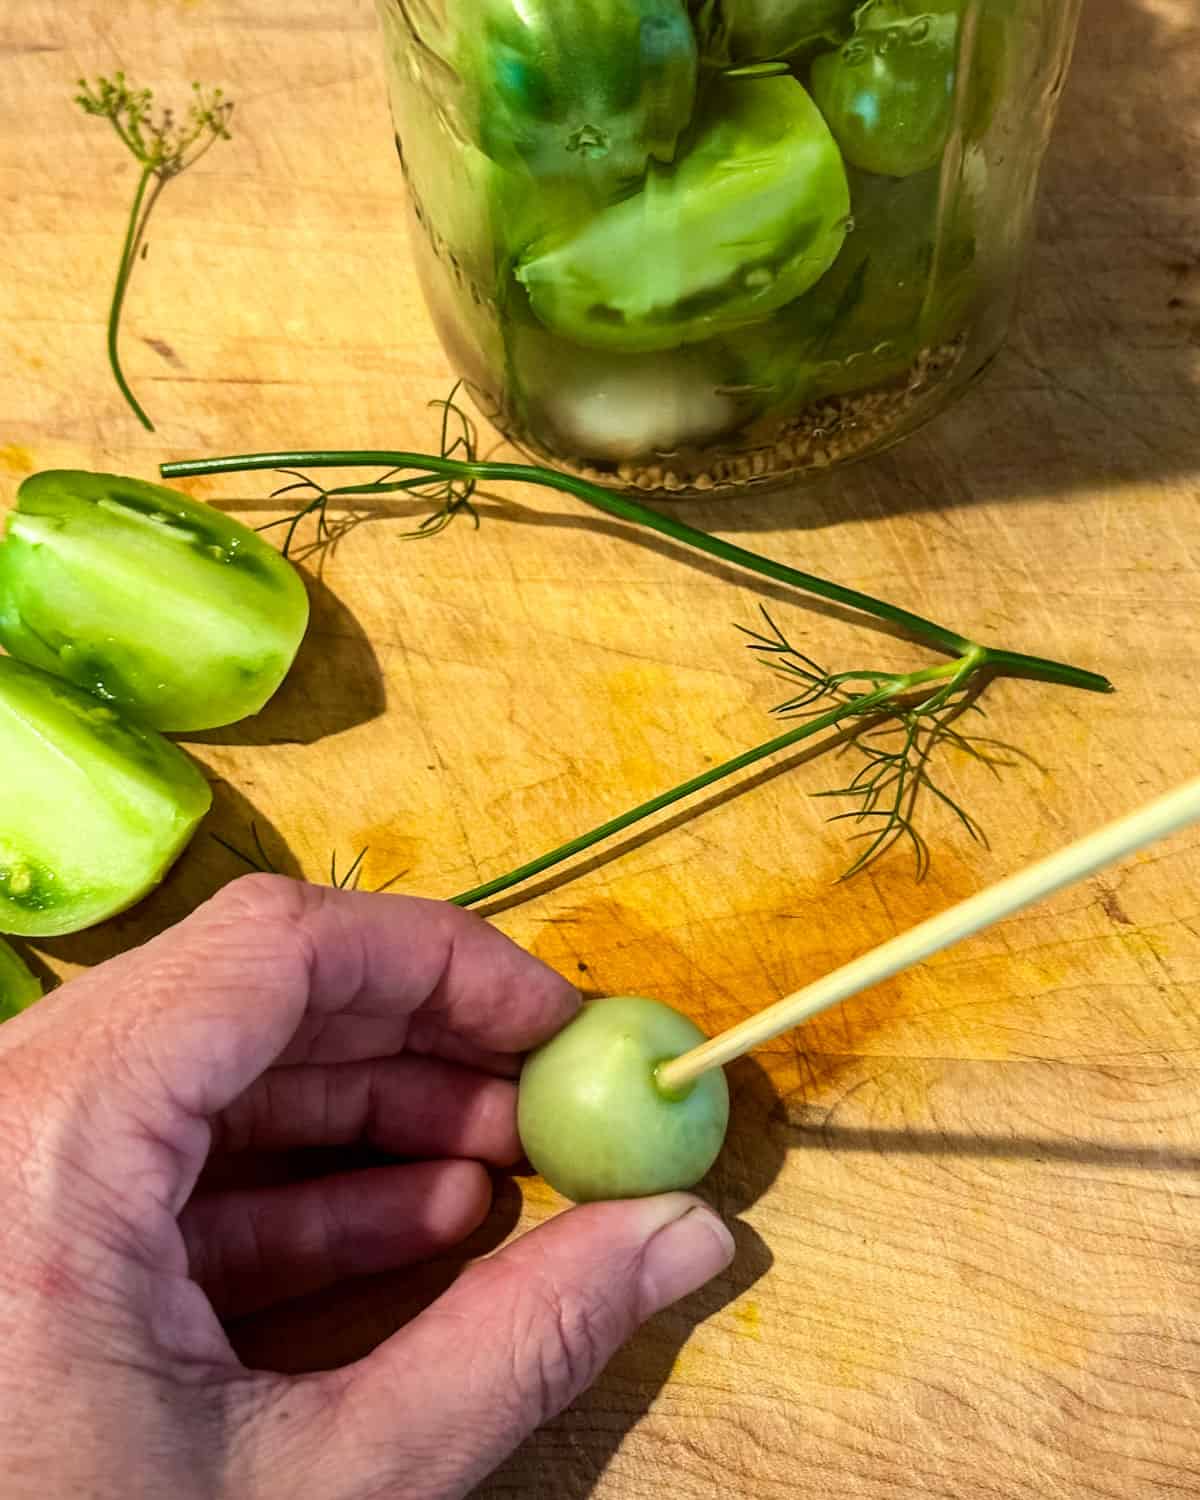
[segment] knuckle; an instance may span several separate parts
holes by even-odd
[[[222,889],[213,899],[213,906],[223,917],[289,923],[303,919],[320,901],[321,893],[318,888],[276,874],[252,873],[238,878]]]
[[[544,1281],[531,1289],[530,1296],[534,1303],[523,1318],[524,1337],[514,1342],[515,1382],[533,1408],[530,1414],[538,1426],[551,1419],[595,1381],[627,1332],[615,1306],[594,1291],[585,1294]]]

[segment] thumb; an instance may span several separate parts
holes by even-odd
[[[590,1205],[567,1212],[467,1271],[432,1307],[362,1362],[340,1374],[351,1385],[339,1407],[354,1414],[346,1450],[329,1458],[352,1483],[329,1490],[340,1495],[403,1494],[407,1500],[454,1500],[465,1495],[527,1437],[590,1386],[622,1343],[647,1319],[721,1273],[733,1259],[734,1242],[726,1226],[694,1196],[674,1194],[641,1200]]]

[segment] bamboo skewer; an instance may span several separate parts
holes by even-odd
[[[1146,846],[1200,821],[1200,781],[1199,777],[1041,861],[924,922],[680,1056],[660,1065],[656,1074],[659,1087],[667,1093],[680,1093],[704,1072],[725,1065],[764,1042],[1064,888],[1078,882]]]

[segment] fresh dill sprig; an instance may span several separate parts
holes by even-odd
[[[119,352],[119,332],[122,313],[136,259],[145,251],[145,235],[149,218],[166,184],[198,161],[217,141],[230,139],[229,124],[234,106],[219,89],[205,90],[198,82],[192,85],[192,99],[180,120],[169,107],[155,112],[152,90],[132,88],[121,71],[110,78],[99,76],[94,84],[80,78],[75,101],[87,115],[107,120],[140,169],[110,307],[107,336],[108,359],[119,390],[146,430],[156,430],[131,389],[122,369]]]
[[[443,530],[460,514],[467,512],[477,530],[481,520],[472,502],[479,482],[474,477],[419,475],[400,481],[394,477],[402,471],[395,467],[370,484],[325,487],[292,467],[279,470],[294,481],[271,493],[273,499],[300,492],[311,492],[311,497],[295,512],[256,528],[261,531],[287,527],[281,551],[289,558],[299,525],[309,516],[316,516],[317,547],[331,544],[338,538],[328,522],[329,500],[364,495],[407,493],[434,503],[438,508],[403,536],[407,541],[433,537]],[[456,399],[462,383],[458,382],[447,397],[427,403],[431,409],[441,411],[439,459],[452,461],[461,456],[465,462],[475,461],[475,434],[470,418]]]
[[[279,870],[264,848],[256,823],[252,821],[249,826],[254,847],[254,853],[248,853],[216,833],[209,834],[215,842],[250,868],[258,873],[279,874]]]
[[[764,611],[768,631],[747,631],[751,647],[796,684],[798,691],[775,710],[784,719],[801,716],[802,722],[499,877],[452,898],[460,906],[475,906],[538,876],[676,804],[822,733],[839,731],[830,748],[857,755],[863,763],[846,785],[823,794],[851,799],[857,805],[837,819],[855,819],[865,846],[847,874],[855,873],[905,839],[913,846],[919,877],[928,869],[929,849],[914,820],[917,803],[928,796],[948,807],[975,840],[982,837],[979,827],[931,771],[931,760],[941,746],[969,753],[995,770],[1006,763],[980,747],[1000,743],[969,736],[956,726],[965,714],[981,713],[977,700],[992,676],[1007,675],[1098,693],[1115,691],[1107,677],[1049,658],[984,645],[900,606],[755,553],[567,472],[535,465],[477,460],[469,421],[455,404],[456,387],[442,407],[442,451],[438,454],[376,450],[294,451],[175,462],[160,466],[163,479],[271,470],[291,473],[317,497],[285,521],[289,542],[303,517],[317,511],[319,534],[330,499],[406,492],[436,499],[441,507],[409,536],[436,534],[464,507],[479,522],[471,500],[479,484],[521,483],[566,493],[599,511],[728,564],[848,608],[899,630],[949,660],[906,673],[863,670],[831,674],[794,648]],[[383,469],[380,480],[326,490],[306,477],[307,469]]]
[[[249,825],[253,847],[251,852],[242,849],[220,835],[214,833],[209,836],[225,850],[251,869],[259,873],[280,874],[279,869],[265,849],[256,823],[252,821]],[[365,860],[369,852],[369,847],[364,847],[343,874],[338,874],[338,858],[336,850],[331,853],[329,867],[329,885],[340,890],[358,889]],[[374,889],[376,894],[386,891],[396,884],[405,872],[399,872]]]
[[[873,671],[830,673],[792,645],[765,607],[760,606],[767,633],[737,626],[750,640],[749,649],[767,659],[769,667],[799,686],[799,691],[772,710],[781,719],[813,717],[822,712],[822,704],[844,706],[846,719],[863,721],[841,744],[840,753],[854,755],[862,762],[847,784],[814,794],[821,798],[848,799],[858,805],[831,817],[829,821],[869,825],[852,836],[866,845],[842,877],[847,880],[904,839],[911,845],[919,880],[930,867],[930,847],[914,821],[918,803],[929,795],[950,809],[972,839],[987,846],[981,826],[937,779],[932,768],[938,750],[944,746],[957,749],[995,770],[1016,763],[987,752],[994,742],[964,733],[955,723],[966,714],[984,714],[976,699],[982,684],[971,674],[931,694],[919,693],[913,698],[894,697],[882,707],[875,698],[881,687],[895,688],[901,680],[898,675]],[[851,690],[857,684],[867,685],[867,693]]]

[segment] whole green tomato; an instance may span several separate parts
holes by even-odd
[[[0,1022],[11,1019],[42,997],[42,986],[12,947],[0,938]]]
[[[674,348],[759,321],[804,292],[828,270],[842,248],[848,223],[849,193],[841,156],[824,120],[802,85],[790,77],[714,82],[687,148],[673,167],[651,167],[643,190],[596,215],[571,233],[534,245],[515,267],[537,318],[552,331],[585,346],[639,353]]]
[[[523,1069],[518,1094],[518,1127],[523,1148],[533,1166],[554,1189],[576,1202],[639,1197],[692,1187],[706,1174],[720,1152],[728,1126],[729,1100],[724,1072],[718,1068],[703,1075],[680,1096],[667,1095],[656,1083],[655,1068],[706,1040],[703,1033],[688,1018],[660,1002],[638,997],[617,997],[588,1002],[573,1022],[529,1057]]]
[[[870,0],[856,14],[854,35],[838,50],[818,57],[811,69],[811,89],[848,163],[861,169],[886,176],[906,177],[926,170],[939,163],[947,142],[952,121],[955,88],[958,24],[956,16],[919,11],[909,0]]]
[[[136,721],[171,732],[195,731],[226,725],[258,712],[279,687],[295,656],[308,624],[308,597],[297,571],[257,534],[235,520],[176,491],[124,477],[76,471],[46,471],[23,482],[0,549],[0,642],[13,656],[76,683]]]
[[[823,39],[838,40],[848,31],[857,0],[693,0],[693,16],[704,61],[723,67],[787,57]]]
[[[838,50],[820,55],[811,65],[810,88],[849,164],[864,170],[891,177],[906,177],[930,169],[940,162],[950,137],[956,101],[963,6],[972,0],[867,0],[854,15],[854,33]],[[976,142],[988,128],[1002,89],[1008,29],[1003,13],[989,10],[976,25],[964,125],[965,141]]]
[[[540,178],[575,177],[590,180],[605,196],[640,179],[650,161],[670,162],[695,105],[698,70],[697,44],[683,0],[476,0],[462,38],[458,72],[463,81],[462,111],[473,140],[492,160]]]
[[[23,936],[51,936],[81,931],[131,906],[158,884],[191,838],[212,801],[209,784],[183,752],[155,732],[126,722],[111,708],[73,685],[9,657],[0,656],[0,765],[3,769],[3,794],[0,798],[0,931]]]

